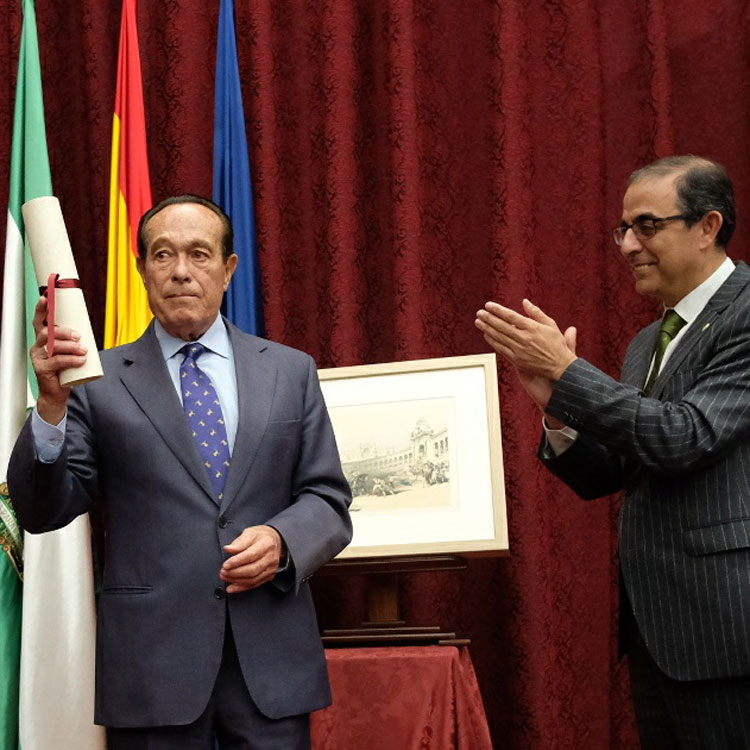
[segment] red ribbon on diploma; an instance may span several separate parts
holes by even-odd
[[[47,353],[49,357],[53,356],[55,339],[54,335],[55,325],[55,289],[81,288],[80,280],[72,278],[66,279],[60,279],[58,274],[54,273],[49,276],[47,287],[40,288],[40,293],[46,295],[48,302],[47,318],[48,334]]]

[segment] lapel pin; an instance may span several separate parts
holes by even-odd
[[[701,330],[704,331],[708,329],[710,327],[711,323],[709,322],[705,324]]]

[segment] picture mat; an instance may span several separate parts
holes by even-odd
[[[393,409],[394,404],[424,401],[431,399],[449,399],[454,403],[455,436],[451,443],[450,472],[456,500],[444,507],[408,508],[353,513],[354,535],[352,543],[339,557],[375,556],[379,554],[420,554],[426,552],[472,552],[503,553],[508,549],[502,462],[494,355],[468,356],[325,370],[321,370],[321,385],[328,407],[332,414],[344,407],[372,409],[373,405],[381,404],[384,409]],[[350,448],[340,440],[340,451],[346,455]]]

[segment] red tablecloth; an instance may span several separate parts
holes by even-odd
[[[333,693],[333,706],[312,715],[313,750],[492,750],[490,735],[472,662],[467,647],[435,646],[328,649],[327,658]]]

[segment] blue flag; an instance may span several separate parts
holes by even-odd
[[[220,8],[216,67],[213,199],[228,215],[232,221],[235,238],[235,250],[241,259],[227,292],[225,314],[233,323],[246,332],[258,335],[264,334],[263,305],[257,249],[250,169],[235,31],[234,0],[222,0]]]

